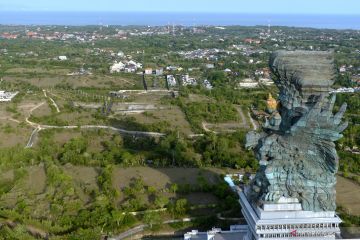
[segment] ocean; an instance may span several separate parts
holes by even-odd
[[[171,24],[189,26],[213,25],[220,26],[238,25],[245,26],[267,25],[278,26],[305,27],[335,29],[353,29],[360,30],[360,15],[309,15],[263,14],[226,13],[165,13],[117,12],[29,12],[25,11],[13,12],[6,11],[6,12],[0,10],[0,24],[7,25],[73,25],[77,26],[84,25],[141,25],[158,26]]]

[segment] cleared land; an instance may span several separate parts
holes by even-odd
[[[340,176],[337,176],[337,184],[336,188],[337,204],[342,206],[349,211],[350,214],[355,215],[360,215],[360,186],[356,183],[348,179],[344,178]]]
[[[224,173],[233,172],[233,170],[227,169],[208,168],[204,169],[186,168],[161,168],[157,169],[148,167],[143,167],[125,168],[115,167],[113,174],[113,187],[120,192],[119,203],[124,199],[124,188],[130,186],[133,180],[141,178],[147,186],[151,186],[156,188],[159,194],[171,198],[185,198],[192,204],[212,204],[218,202],[217,198],[210,193],[191,193],[184,195],[180,195],[169,192],[169,187],[173,184],[183,185],[187,184],[194,185],[198,184],[198,179],[201,175],[209,184],[214,184],[220,181],[221,179],[219,174]],[[48,201],[49,197],[61,196],[61,192],[49,184],[52,178],[48,174],[43,164],[36,166],[32,166],[26,169],[21,176],[13,170],[0,171],[0,183],[11,186],[7,191],[0,196],[0,204],[5,207],[14,207],[17,202],[26,199],[26,203],[32,210],[35,217],[45,216],[50,212]],[[70,201],[79,202],[85,206],[91,199],[91,191],[99,191],[98,181],[98,177],[101,172],[99,168],[93,167],[74,166],[69,163],[59,168],[65,178],[66,189],[73,192]],[[145,201],[151,201],[146,198]]]

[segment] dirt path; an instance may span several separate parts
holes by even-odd
[[[254,119],[252,118],[250,112],[248,112],[248,116],[253,127],[253,131],[254,129],[256,131],[258,128],[258,126]]]
[[[205,132],[210,132],[216,134],[218,133],[214,131],[213,131],[208,128],[207,127],[207,123],[206,122],[202,122],[202,128],[203,128]]]
[[[9,117],[1,117],[0,120],[2,120],[11,121],[16,123],[20,123],[20,121]]]
[[[51,92],[47,91],[47,93],[55,97],[59,98],[63,100],[66,100],[64,97],[60,96],[57,94],[55,94]]]
[[[143,224],[142,224],[127,231],[111,238],[109,239],[114,240],[118,240],[125,239],[132,236],[137,234],[145,230],[149,225]],[[162,224],[166,224],[184,222],[189,222],[195,219],[193,218],[186,218],[182,219],[176,219],[164,221]]]
[[[42,106],[46,102],[43,102],[35,106],[30,110],[28,115],[25,120],[27,124],[33,127],[34,129],[31,135],[25,148],[31,148],[33,145],[39,132],[46,129],[76,129],[80,127],[82,129],[106,129],[118,132],[124,134],[136,136],[141,136],[160,137],[165,136],[165,134],[156,132],[131,131],[119,128],[112,127],[110,126],[98,125],[94,125],[72,126],[61,126],[45,125],[36,123],[29,120],[30,117],[33,111]]]
[[[119,128],[111,127],[112,126],[93,125],[73,126],[59,126],[45,125],[37,124],[38,125],[37,126],[32,133],[26,146],[26,148],[31,148],[33,145],[37,135],[40,131],[47,129],[79,129],[77,128],[84,129],[106,129],[121,133],[122,134],[131,135],[135,136],[156,137],[160,137],[165,136],[165,134],[156,132],[149,132],[135,131],[131,131]],[[29,121],[33,127],[34,126],[36,125],[36,123],[34,123]]]
[[[250,127],[248,124],[247,120],[241,107],[242,106],[236,105],[236,108],[240,116],[243,127],[247,128],[251,128]]]
[[[49,98],[52,103],[52,104],[56,109],[57,112],[60,113],[60,110],[58,106],[54,100],[52,99],[54,98],[49,97],[47,94],[46,90],[43,89],[44,96],[47,98]]]

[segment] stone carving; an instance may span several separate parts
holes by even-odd
[[[335,195],[336,173],[338,169],[338,157],[334,142],[342,137],[341,133],[348,126],[341,120],[346,109],[346,103],[341,107],[337,114],[332,114],[335,101],[335,95],[330,95],[331,87],[334,81],[334,72],[332,52],[278,51],[272,54],[270,60],[270,67],[275,77],[275,82],[280,91],[278,99],[277,109],[274,109],[274,103],[271,99],[271,115],[264,125],[262,133],[250,132],[247,136],[247,147],[254,148],[256,155],[261,167],[245,192],[249,200],[259,205],[266,203],[278,203],[281,198],[297,198],[301,203],[303,210],[312,211],[332,211],[336,210]]]

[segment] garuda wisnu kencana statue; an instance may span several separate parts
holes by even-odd
[[[280,198],[286,198],[297,199],[301,204],[304,211],[332,211],[336,210],[335,195],[336,176],[339,161],[334,142],[342,137],[342,133],[348,125],[341,120],[346,109],[345,103],[335,115],[333,111],[336,96],[330,94],[331,87],[334,82],[335,71],[332,52],[286,51],[276,51],[270,57],[270,66],[275,83],[280,90],[277,107],[270,109],[271,116],[265,122],[262,133],[250,132],[247,136],[247,147],[254,148],[256,155],[261,167],[245,192],[249,200],[258,205],[265,203],[278,203]]]

